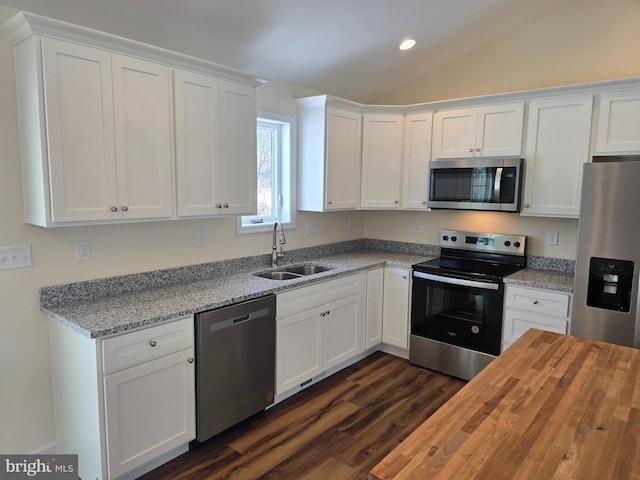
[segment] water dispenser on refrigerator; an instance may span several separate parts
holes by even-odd
[[[634,262],[625,260],[591,257],[590,262],[589,276],[587,292],[587,305],[592,307],[623,312],[630,312],[631,298],[633,283]]]

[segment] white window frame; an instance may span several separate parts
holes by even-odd
[[[271,231],[276,222],[281,223],[284,229],[291,229],[295,228],[296,196],[295,182],[296,148],[296,122],[294,117],[266,112],[258,112],[257,127],[261,122],[273,125],[278,127],[278,143],[280,148],[277,154],[277,163],[274,184],[280,199],[276,204],[277,211],[275,216],[266,218],[260,223],[251,223],[251,219],[260,218],[256,215],[237,216],[236,228],[237,234],[246,234]]]

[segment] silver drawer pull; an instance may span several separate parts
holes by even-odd
[[[149,344],[151,347],[155,347],[157,344],[158,343],[154,340],[151,340],[149,343]]]
[[[538,304],[538,300],[534,300],[531,302],[535,305],[537,305]]]
[[[190,364],[194,363],[194,359],[193,357],[189,357],[187,360],[188,363]]]

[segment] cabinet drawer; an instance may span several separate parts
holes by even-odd
[[[103,373],[113,372],[159,358],[164,356],[193,346],[194,336],[193,316],[189,316],[178,320],[114,337],[102,341]]]
[[[570,294],[533,289],[507,286],[505,304],[508,307],[549,315],[566,318],[569,314]]]
[[[331,302],[340,299],[359,294],[363,291],[365,284],[365,280],[366,273],[364,273],[351,275],[328,281],[323,283],[324,293],[324,303]]]
[[[310,286],[299,288],[282,293],[278,293],[276,297],[276,314],[279,319],[286,316],[301,312],[317,307],[323,303],[323,284],[316,284]]]
[[[505,311],[503,330],[503,343],[512,343],[525,333],[529,328],[533,328],[563,334],[567,334],[567,320],[557,317],[545,316],[529,312],[507,308]]]

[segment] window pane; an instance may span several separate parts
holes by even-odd
[[[258,127],[257,132],[257,197],[258,203],[257,216],[270,216],[274,215],[274,185],[273,178],[276,149],[277,130],[270,128]]]

